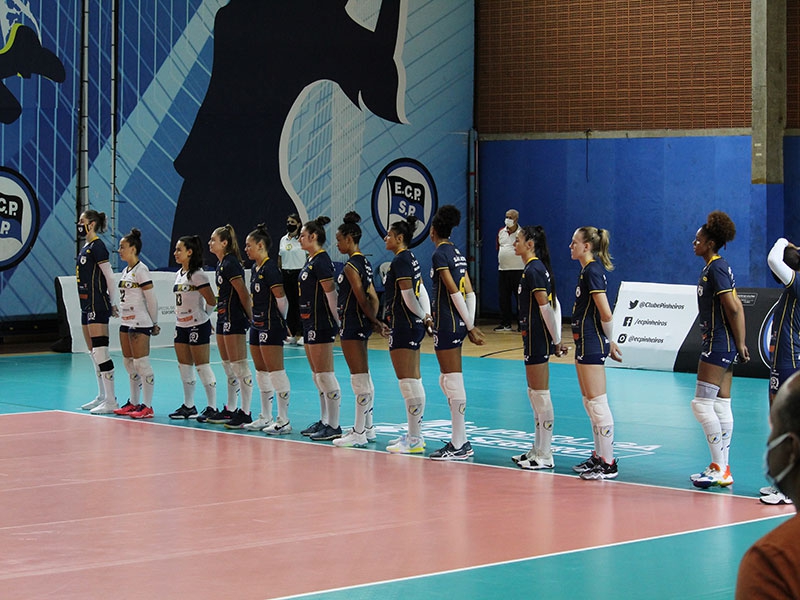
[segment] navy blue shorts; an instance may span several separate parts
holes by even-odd
[[[138,333],[143,334],[148,336],[152,336],[153,327],[130,327],[125,325],[121,325],[119,329],[119,333]]]
[[[371,324],[360,328],[349,328],[340,330],[339,335],[341,340],[356,340],[365,341],[369,339],[373,331]]]
[[[769,391],[770,394],[775,395],[780,387],[789,377],[797,371],[797,369],[776,369],[774,368],[770,370]]]
[[[333,343],[336,337],[337,331],[336,327],[330,328],[313,329],[309,323],[303,322],[303,338],[305,344],[320,344]]]
[[[174,339],[174,344],[187,344],[193,346],[200,346],[210,344],[212,327],[210,320],[203,323],[189,327],[176,327]]]
[[[410,329],[392,329],[389,338],[389,350],[404,349],[419,350],[422,341],[425,335],[425,327],[421,325]]]
[[[283,346],[283,343],[288,334],[286,328],[276,328],[265,330],[251,328],[249,334],[249,344],[252,346]]]
[[[242,335],[246,333],[249,327],[249,323],[244,315],[241,317],[235,317],[231,320],[218,316],[216,327],[216,334],[221,335]]]
[[[546,338],[539,336],[532,336],[528,330],[522,330],[521,334],[523,342],[524,364],[529,365],[543,364],[548,362],[551,348]]]
[[[467,335],[466,327],[457,327],[455,332],[442,330],[434,330],[434,346],[435,350],[447,350],[462,347],[464,339]]]
[[[108,324],[111,316],[111,311],[102,310],[100,311],[82,311],[81,316],[81,321],[82,325],[97,324]]]
[[[709,351],[701,352],[700,361],[703,362],[726,368],[730,368],[736,361],[738,355],[736,350],[725,352]]]

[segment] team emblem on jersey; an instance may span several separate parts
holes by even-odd
[[[192,331],[189,336],[189,342],[193,344],[196,344],[199,340],[199,332],[195,331]]]
[[[22,175],[11,169],[4,167],[0,167],[0,271],[13,267],[23,260],[30,251],[34,244],[38,234],[40,217],[38,201],[32,187]]]
[[[316,332],[313,330],[309,330],[308,333],[308,341],[311,342],[315,341],[316,337]]]
[[[429,232],[432,218],[438,207],[438,196],[433,178],[425,166],[412,158],[402,158],[392,162],[381,171],[373,187],[372,196],[372,209],[373,221],[377,231],[382,238],[386,236],[391,225],[395,222],[413,216],[419,219],[409,247],[414,247],[426,240]]]

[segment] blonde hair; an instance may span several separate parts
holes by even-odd
[[[604,267],[608,271],[612,271],[614,268],[609,250],[610,242],[610,235],[607,230],[589,226],[579,227],[577,231],[581,232],[584,242],[589,243],[593,255],[600,260]]]
[[[219,227],[214,230],[213,234],[219,237],[222,242],[227,242],[227,249],[226,254],[233,254],[240,263],[242,262],[242,257],[235,231],[232,225],[226,224],[225,226]]]

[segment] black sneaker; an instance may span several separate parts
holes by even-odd
[[[579,474],[580,478],[585,480],[606,479],[615,479],[618,475],[618,460],[613,460],[610,464],[599,458],[598,461],[593,468]]]
[[[326,424],[316,432],[309,435],[309,438],[314,441],[326,441],[336,439],[342,437],[342,431],[341,427],[334,428]]]
[[[183,403],[179,408],[169,415],[169,419],[194,419],[198,418],[198,413],[196,407],[188,407]]]
[[[208,406],[196,417],[198,423],[206,423],[210,417],[215,417],[220,413],[216,409]]]
[[[213,424],[225,424],[229,422],[233,417],[235,413],[234,411],[230,411],[226,406],[222,411],[218,411],[216,415],[207,419],[207,422]]]
[[[325,427],[321,420],[312,424],[305,429],[301,431],[301,434],[305,436],[310,436],[315,433],[316,433]]]
[[[252,418],[250,413],[246,413],[240,408],[233,412],[231,419],[228,422],[224,423],[225,428],[230,429],[240,429],[246,424],[252,423]]]
[[[466,460],[474,453],[469,442],[465,442],[465,444],[456,450],[450,441],[444,447],[430,454],[429,459],[445,461],[454,460]]]
[[[583,473],[588,471],[594,468],[597,464],[601,462],[600,457],[593,451],[591,456],[586,460],[579,464],[572,467],[573,471],[579,473]]]

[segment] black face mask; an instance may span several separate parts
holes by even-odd
[[[86,236],[86,229],[85,225],[81,224],[77,224],[77,234],[79,238],[85,238]]]
[[[296,231],[298,226],[296,225],[298,224],[293,224],[287,223],[286,228],[288,233],[291,233]]]

